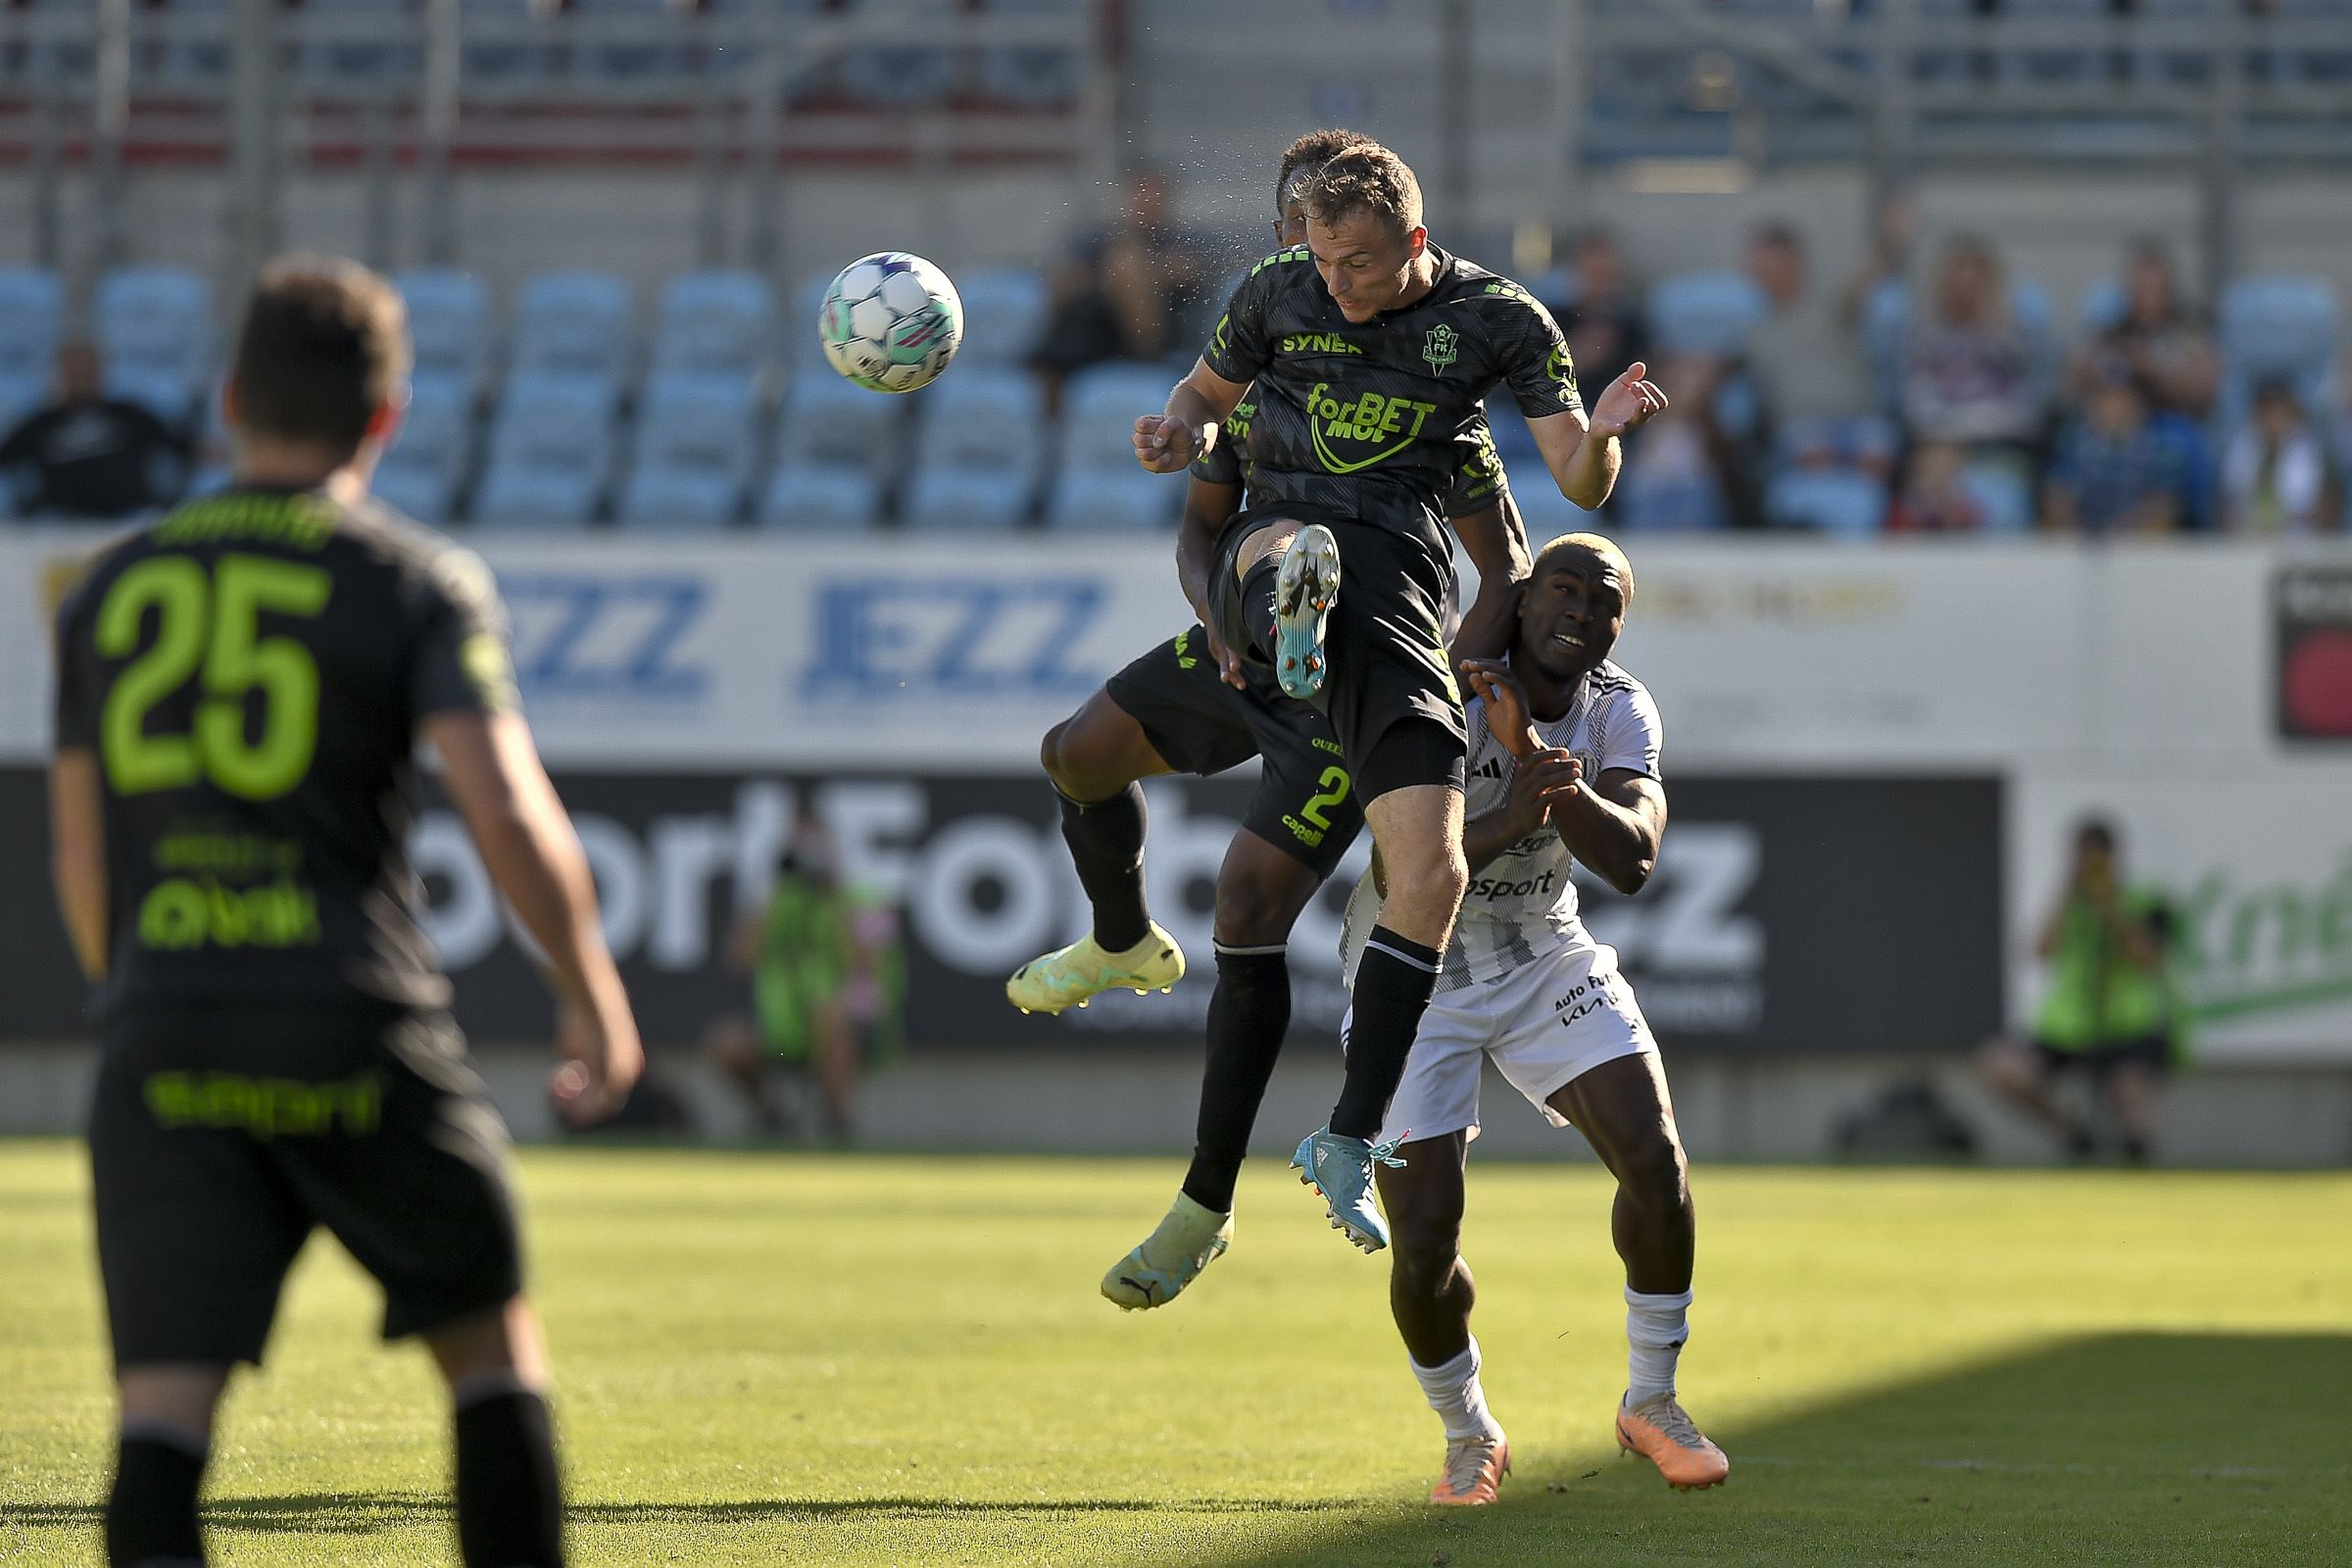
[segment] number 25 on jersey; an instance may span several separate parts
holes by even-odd
[[[319,676],[312,651],[292,637],[259,635],[261,612],[313,619],[324,611],[332,588],[324,568],[265,557],[229,553],[211,571],[188,556],[155,555],[127,568],[112,586],[96,616],[95,641],[99,655],[114,660],[133,653],[148,609],[158,612],[154,644],[127,664],[106,694],[101,722],[102,759],[111,787],[121,796],[184,787],[206,778],[226,793],[254,801],[282,796],[301,782],[311,766],[318,739]],[[149,712],[200,673],[202,690],[188,733],[148,733]],[[246,696],[258,687],[264,699],[258,739],[247,739]]]

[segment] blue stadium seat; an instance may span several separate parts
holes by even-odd
[[[1659,353],[1701,353],[1732,360],[1741,352],[1751,329],[1765,316],[1767,307],[1760,288],[1742,273],[1723,271],[1691,271],[1664,277],[1650,288],[1645,312],[1651,335]]]
[[[583,269],[544,271],[526,280],[517,296],[512,350],[514,368],[527,372],[557,372],[621,381],[630,367],[633,332],[633,301],[629,283],[614,273]]]
[[[2232,429],[2250,406],[2254,387],[2275,377],[2294,384],[2307,409],[2315,410],[2324,402],[2338,347],[2339,317],[2333,290],[2326,280],[2315,276],[2270,275],[2237,278],[2224,288],[2218,316],[2223,371],[2221,426]]]
[[[1124,363],[1094,366],[1072,375],[1065,385],[1061,408],[1062,467],[1067,472],[1139,469],[1133,448],[1133,422],[1138,416],[1164,407],[1174,377],[1162,368]]]
[[[955,279],[964,312],[963,337],[958,352],[958,365],[1011,365],[1020,363],[1038,344],[1046,320],[1048,301],[1045,279],[1032,270],[1012,269],[978,270]]]
[[[613,391],[608,383],[558,374],[524,372],[510,378],[493,423],[489,466],[470,509],[476,525],[495,527],[561,527],[584,525],[592,516],[608,483],[613,443]]]
[[[567,13],[592,24],[580,30],[592,41],[575,43],[570,55],[575,69],[590,74],[621,78],[683,77],[690,72],[694,57],[684,42],[673,0],[568,0]],[[668,23],[668,27],[657,29],[682,35],[678,43],[594,41],[596,21]]]
[[[146,405],[164,418],[182,421],[195,412],[196,402],[207,382],[214,338],[210,289],[200,274],[183,268],[157,265],[126,267],[108,272],[98,284],[93,311],[95,332],[106,361],[106,380],[110,392]]]
[[[474,273],[455,268],[427,268],[400,271],[393,280],[406,302],[417,374],[454,376],[477,392],[485,382],[494,344],[491,302],[487,284]]]
[[[989,0],[986,10],[997,15],[1060,17],[1065,20],[1067,43],[1057,47],[1000,47],[981,50],[977,64],[978,86],[983,96],[1003,104],[1030,108],[1074,102],[1080,95],[1086,65],[1086,44],[1093,24],[1084,7],[1071,0]]]
[[[825,296],[835,272],[805,278],[794,293],[782,326],[787,345],[786,360],[796,372],[810,369],[833,373],[822,350],[819,327]]]
[[[880,522],[884,506],[881,480],[865,468],[832,465],[787,465],[776,469],[760,498],[756,520],[763,526],[812,532],[853,533],[864,532]]]
[[[630,476],[616,507],[616,520],[627,526],[647,528],[718,527],[732,522],[739,513],[754,460],[757,400],[750,382],[733,374],[673,371],[653,377],[641,399]]]
[[[774,301],[768,284],[755,273],[726,270],[707,270],[678,274],[665,281],[658,301],[651,349],[654,372],[728,373],[748,382],[763,370],[769,362],[775,324]]]
[[[425,522],[438,524],[453,515],[456,497],[471,462],[474,428],[474,384],[460,373],[420,371],[412,377],[412,400],[400,430],[376,471],[374,489],[388,504]]]
[[[920,433],[914,444],[919,463],[901,503],[901,519],[908,527],[1012,528],[1028,517],[1038,483],[1043,448],[1042,399],[1035,380],[1022,370],[981,366],[962,368],[916,397]]]
[[[862,45],[845,50],[839,74],[844,88],[855,98],[876,106],[905,107],[944,100],[954,88],[956,74],[955,57],[945,47],[917,44]],[[848,0],[845,9],[854,15],[886,17],[944,34],[952,27],[958,0]]]
[[[2109,277],[2095,281],[2083,290],[2078,302],[2076,321],[2078,334],[2084,338],[2096,338],[2123,321],[2127,307],[2124,283],[2118,278]]]
[[[1767,516],[1776,526],[1804,529],[1841,537],[1869,537],[1881,531],[1886,514],[1888,498],[1886,483],[1867,474],[1844,468],[1787,469],[1773,474],[1765,486],[1764,504]]]
[[[779,464],[792,466],[834,466],[867,471],[879,482],[894,469],[899,446],[899,437],[907,406],[904,400],[855,386],[824,368],[798,375],[786,396],[778,421],[775,442]]]
[[[1531,442],[1528,456],[1508,466],[1512,479],[1512,495],[1521,513],[1531,546],[1537,548],[1563,535],[1595,527],[1595,516],[1563,496],[1540,456],[1534,454]]]
[[[462,54],[462,75],[486,82],[551,74],[555,61],[554,28],[534,0],[459,0],[463,18],[527,24],[515,26],[512,40],[469,44]]]
[[[26,266],[0,268],[0,377],[11,383],[26,383],[45,388],[52,375],[56,351],[62,334],[64,311],[63,287],[57,274],[49,269]]]
[[[8,371],[0,373],[0,438],[4,436],[23,420],[45,406],[53,383],[48,375],[34,377]]]
[[[1044,518],[1049,528],[1072,531],[1150,531],[1173,527],[1181,503],[1183,483],[1174,477],[1150,473],[1133,464],[1132,457],[1127,470],[1100,467],[1065,470],[1052,492]]]
[[[415,75],[422,68],[421,28],[415,0],[306,0],[290,20],[299,42],[293,58],[296,71],[328,90],[345,85],[392,80]],[[187,0],[174,0],[172,11],[180,13]],[[226,12],[219,0],[207,0]]]

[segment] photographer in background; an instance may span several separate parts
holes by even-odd
[[[2037,956],[2050,967],[2049,981],[2030,1042],[1996,1038],[1982,1050],[1981,1068],[1993,1087],[2050,1130],[2073,1157],[2087,1157],[2096,1148],[2091,1128],[2052,1093],[2057,1079],[2068,1071],[2083,1071],[2120,1131],[2124,1158],[2134,1165],[2149,1159],[2158,1118],[2158,1085],[2177,1054],[2178,1017],[2168,960],[2175,919],[2154,891],[2125,885],[2113,826],[2094,817],[2078,827],[2068,886],[2037,941]]]

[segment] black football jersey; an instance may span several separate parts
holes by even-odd
[[[1332,300],[1305,246],[1265,258],[1238,285],[1202,358],[1210,369],[1229,380],[1250,383],[1244,451],[1252,507],[1298,505],[1422,537],[1435,555],[1446,555],[1439,525],[1455,503],[1457,476],[1484,426],[1483,397],[1505,385],[1522,413],[1532,419],[1583,407],[1564,338],[1547,311],[1521,286],[1432,246],[1437,275],[1421,299],[1360,324],[1348,322]]]
[[[1496,504],[1509,490],[1508,481],[1483,412],[1472,424],[1454,438],[1454,483],[1444,508],[1447,517],[1464,517]],[[1206,482],[1230,485],[1248,485],[1250,465],[1248,448],[1249,427],[1255,413],[1254,391],[1239,402],[1211,449],[1194,462],[1190,472]]]
[[[56,744],[94,752],[102,776],[111,956],[101,1012],[207,999],[270,1004],[362,1002],[420,1007],[445,1006],[451,990],[415,913],[419,891],[403,845],[416,808],[413,756],[420,721],[435,712],[499,710],[515,701],[503,610],[480,559],[371,502],[350,509],[319,493],[245,490],[194,501],[103,551],[60,611],[57,635]]]

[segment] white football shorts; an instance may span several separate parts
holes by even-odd
[[[1545,1102],[1558,1090],[1603,1062],[1658,1048],[1610,946],[1565,947],[1490,982],[1437,993],[1422,1020],[1403,1078],[1379,1137],[1425,1139],[1466,1130],[1475,1138],[1479,1123],[1482,1057],[1491,1055],[1505,1078],[1556,1127],[1570,1122]]]

